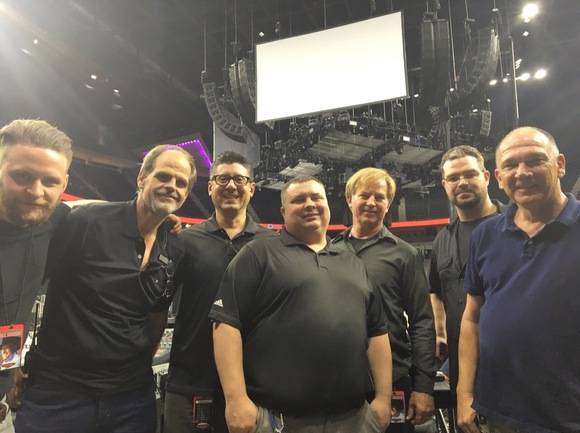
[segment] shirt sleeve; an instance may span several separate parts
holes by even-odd
[[[221,281],[216,297],[209,314],[210,319],[217,322],[225,323],[242,331],[250,322],[254,316],[255,298],[256,294],[259,289],[263,275],[263,268],[253,250],[247,245],[241,249],[228,266]]]
[[[77,259],[82,257],[82,250],[90,224],[90,217],[85,206],[78,206],[68,212],[59,212],[58,223],[49,246],[47,262],[45,273],[45,279],[49,278],[60,269],[64,266],[69,269],[73,267]]]
[[[408,265],[404,267],[402,277],[404,302],[409,324],[408,329],[411,345],[411,368],[410,373],[413,380],[413,391],[432,394],[436,372],[435,346],[436,342],[433,312],[430,299],[427,279],[424,268],[424,259],[421,253],[415,251],[408,261]]]
[[[431,254],[429,270],[429,287],[430,293],[440,295],[442,294],[441,282],[440,277],[438,270],[437,258],[436,249],[436,245],[434,242],[433,247]]]
[[[474,296],[484,296],[484,287],[482,278],[478,270],[478,254],[479,246],[482,240],[483,230],[483,225],[476,228],[471,237],[468,258],[466,264],[466,269],[463,290],[467,293]]]
[[[367,284],[372,290],[369,305],[367,309],[367,336],[370,338],[386,334],[388,333],[387,320],[385,313],[383,311],[380,292],[377,287],[371,283],[367,277]]]

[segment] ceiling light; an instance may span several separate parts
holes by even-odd
[[[493,85],[497,84],[497,80],[496,79],[492,79],[494,80],[491,80],[489,84],[492,85]]]
[[[94,90],[94,87],[88,84],[84,84],[85,87],[90,90]]]
[[[264,37],[266,35],[264,33],[260,31],[258,34],[260,37]]]
[[[37,45],[39,43],[38,39],[34,39],[33,42],[33,44]]]
[[[536,71],[534,75],[534,78],[538,79],[542,79],[547,76],[547,71],[544,69],[540,69]]]
[[[530,4],[525,5],[523,9],[522,16],[525,22],[527,22],[531,21],[531,18],[535,17],[538,13],[539,12],[539,8],[537,4],[530,3]]]
[[[97,76],[93,74],[94,75],[92,75],[89,77],[93,80],[96,80],[97,78]]]
[[[523,34],[524,37],[526,37],[530,34],[529,33],[528,31],[524,31]]]
[[[416,98],[420,97],[419,96],[419,94],[414,94],[413,96]]]
[[[523,81],[527,81],[530,77],[530,73],[526,73],[528,72],[524,73],[518,78]]]
[[[25,48],[21,48],[21,51],[26,54],[32,57],[34,56],[32,52],[31,52]]]
[[[117,89],[113,89],[113,91],[115,94],[119,94],[119,90]]]
[[[505,83],[509,82],[508,81],[508,78],[506,77],[501,80]]]

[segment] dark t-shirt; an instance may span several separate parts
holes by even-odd
[[[50,277],[42,325],[38,337],[40,367],[36,374],[41,382],[54,381],[60,385],[97,395],[128,391],[152,382],[151,361],[151,344],[148,331],[149,313],[167,310],[172,298],[164,295],[167,279],[164,261],[171,259],[177,267],[183,256],[181,243],[176,236],[169,235],[165,226],[160,226],[147,266],[141,271],[141,264],[146,245],[137,228],[136,205],[133,201],[122,203],[99,203],[74,208],[56,233],[51,244],[47,271]]]
[[[327,247],[316,253],[284,230],[279,238],[259,239],[245,246],[231,263],[225,274],[210,314],[213,320],[223,322],[240,330],[243,341],[243,363],[248,395],[257,404],[284,413],[301,416],[323,413],[335,414],[359,407],[364,403],[368,366],[366,354],[368,338],[384,334],[387,330],[381,307],[380,297],[368,280],[364,264],[353,254],[340,250],[328,242]]]

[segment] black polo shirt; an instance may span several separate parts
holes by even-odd
[[[178,265],[183,255],[181,243],[176,236],[169,235],[165,226],[160,226],[147,266],[141,272],[141,264],[146,245],[137,228],[136,200],[122,203],[98,203],[74,208],[55,234],[49,253],[48,271],[50,278],[42,325],[38,337],[40,367],[37,374],[41,382],[52,381],[85,392],[97,395],[128,391],[152,382],[150,343],[147,327],[149,313],[167,310],[172,298],[164,296],[167,277],[163,261],[168,258]]]
[[[4,221],[0,220],[0,319],[0,325],[24,323],[26,336],[30,328],[31,312],[36,298],[41,287],[46,263],[48,247],[54,232],[60,222],[70,210],[69,206],[60,203],[48,221],[33,227],[23,228]],[[12,372],[0,372],[0,396],[6,393],[12,386]]]
[[[424,259],[417,249],[394,235],[384,226],[375,238],[368,239],[356,253],[366,266],[370,280],[380,293],[384,313],[388,322],[389,336],[393,359],[393,382],[405,376],[411,376],[414,391],[433,394],[434,380],[436,372],[435,353],[435,335],[433,314],[429,295],[428,284],[424,268]],[[339,247],[355,253],[350,236],[351,228],[334,238],[333,243]]]
[[[460,221],[456,218],[442,230],[438,233],[433,243],[429,273],[430,292],[442,297],[446,315],[446,328],[452,394],[454,394],[458,378],[458,346],[461,321],[465,308],[466,294],[463,290],[466,258],[461,261],[461,251],[468,249],[471,234],[479,224],[494,214],[474,222],[468,222],[467,226],[461,232],[463,236],[459,237]],[[498,211],[501,214],[506,207],[499,202],[492,200]]]
[[[210,314],[211,319],[233,326],[241,331],[243,342],[243,363],[248,395],[256,404],[295,416],[305,416],[321,413],[334,414],[360,407],[364,402],[368,372],[367,356],[368,338],[387,333],[379,297],[368,280],[364,264],[354,255],[340,250],[330,243],[317,253],[284,230],[279,238],[259,239],[245,246],[227,268]]]
[[[242,247],[255,239],[266,237],[277,237],[276,233],[256,224],[250,216],[246,214],[246,227],[231,240],[225,230],[218,225],[214,215],[203,223],[184,229],[179,236],[183,242],[185,250],[185,257],[178,271],[178,278],[183,284],[178,313],[176,319],[171,351],[169,373],[166,385],[166,391],[189,395],[212,395],[219,382],[215,365],[211,321],[207,318],[215,298],[223,275],[228,265]]]

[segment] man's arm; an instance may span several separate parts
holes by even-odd
[[[230,433],[251,433],[255,431],[258,413],[257,406],[248,398],[243,369],[243,361],[242,338],[239,330],[224,323],[215,322],[213,334],[215,360],[220,380],[224,393],[226,404],[225,416]]]
[[[150,346],[152,357],[154,356],[157,351],[167,323],[168,310],[159,312],[149,313],[149,319],[148,330],[150,338]]]
[[[479,322],[480,310],[486,299],[482,296],[474,296],[468,294],[465,311],[462,319],[459,343],[459,377],[457,391],[458,412],[457,414],[458,424],[464,433],[479,433],[479,428],[475,423],[476,411],[472,408],[473,398],[473,393],[479,355]]]
[[[404,309],[408,317],[408,330],[411,343],[411,360],[413,368],[411,370],[413,389],[409,401],[409,407],[405,418],[416,426],[422,424],[430,419],[434,410],[434,404],[433,391],[436,372],[435,349],[435,334],[433,312],[428,290],[428,283],[424,268],[424,259],[422,254],[415,252],[403,270],[402,280]]]
[[[367,350],[368,363],[375,388],[375,398],[370,404],[371,409],[373,410],[386,429],[390,423],[391,417],[392,383],[392,357],[388,335],[387,334],[369,338],[369,346]]]
[[[448,355],[447,346],[446,323],[446,314],[444,304],[441,295],[433,293],[431,293],[430,298],[433,311],[436,336],[436,347],[435,356],[442,362],[444,362]]]

